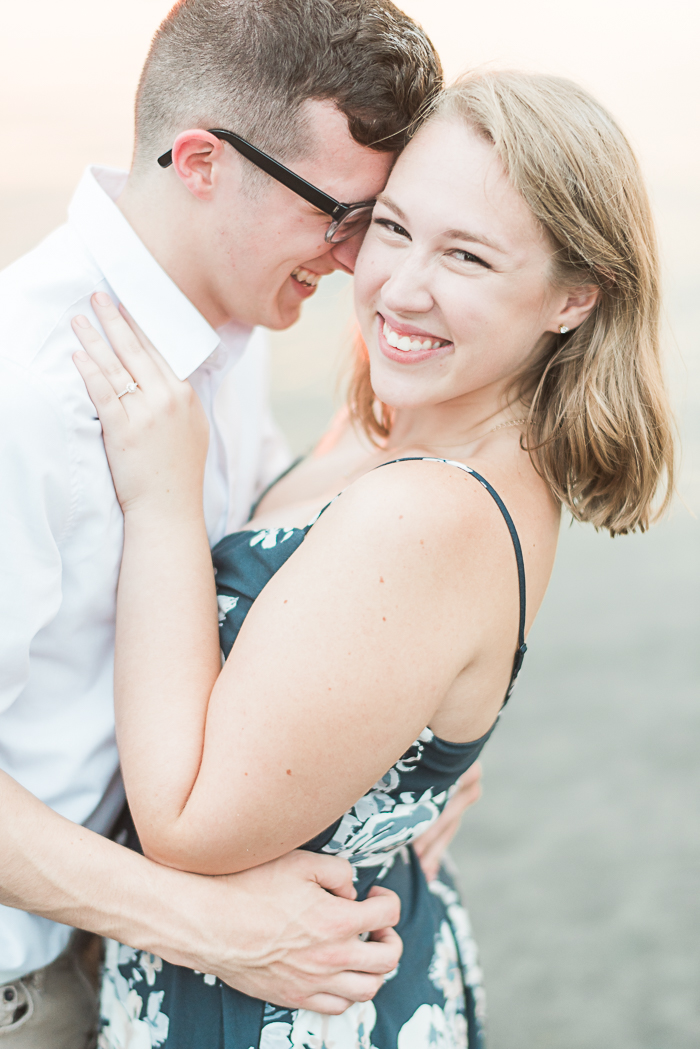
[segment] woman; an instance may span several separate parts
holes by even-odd
[[[353,865],[359,894],[382,885],[400,894],[404,956],[373,1002],[356,1004],[340,1017],[282,1010],[236,993],[212,979],[111,944],[105,973],[103,1047],[118,1046],[411,1049],[481,1045],[479,972],[465,914],[445,871],[428,885],[409,845],[441,812],[457,779],[476,760],[508,698],[525,652],[524,637],[539,607],[552,569],[562,504],[576,517],[616,534],[647,527],[664,473],[670,492],[673,444],[658,355],[658,286],[652,221],[637,164],[621,132],[599,104],[569,81],[517,72],[469,76],[445,93],[398,162],[377,205],[355,271],[356,306],[363,339],[346,422],[309,458],[280,480],[258,505],[247,530],[225,538],[214,550],[216,586],[200,506],[207,431],[196,397],[127,327],[114,308],[95,306],[121,365],[89,326],[74,328],[88,351],[75,358],[98,409],[125,522],[125,546],[119,594],[116,684],[118,734],[126,788],[143,849],[159,862],[211,875],[243,870],[302,846],[346,856]],[[134,396],[116,398],[132,378],[140,385]],[[217,610],[226,664],[220,667]]]

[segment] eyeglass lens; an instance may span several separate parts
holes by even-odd
[[[373,210],[373,205],[351,210],[337,223],[332,223],[326,236],[326,240],[330,243],[337,244],[349,239],[364,230],[370,223]]]

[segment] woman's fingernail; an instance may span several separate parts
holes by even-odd
[[[107,293],[103,292],[96,292],[93,298],[95,302],[99,305],[103,306],[107,306],[111,304],[111,298]]]
[[[83,361],[87,361],[89,358],[88,354],[82,349],[77,351],[73,354],[73,358],[79,360]]]
[[[90,328],[90,323],[88,318],[83,315],[79,315],[73,318],[74,324],[82,328]]]

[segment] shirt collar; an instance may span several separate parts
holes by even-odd
[[[128,173],[114,168],[87,167],[69,207],[69,223],[89,251],[116,295],[166,360],[180,379],[188,378],[217,348],[223,339],[225,346],[246,341],[252,329],[230,321],[220,333],[213,329],[152,256],[114,202],[126,184]]]

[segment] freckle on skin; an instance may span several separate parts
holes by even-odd
[[[384,581],[383,577],[380,577],[380,583],[384,583]]]
[[[286,772],[287,775],[291,776],[292,774],[291,770],[289,769],[287,769]]]

